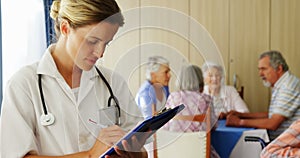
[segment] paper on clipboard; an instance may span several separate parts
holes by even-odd
[[[120,143],[124,140],[127,140],[129,143],[131,140],[132,136],[137,136],[138,139],[138,134],[142,134],[140,133],[151,131],[151,134],[147,137],[149,137],[153,134],[160,128],[165,124],[183,109],[184,109],[185,106],[182,104],[172,109],[168,109],[158,114],[160,115],[154,116],[152,118],[145,120],[139,124],[129,132],[115,144],[122,149],[122,143]],[[115,153],[114,147],[112,147],[109,149],[98,158],[103,158],[107,155],[111,155]]]

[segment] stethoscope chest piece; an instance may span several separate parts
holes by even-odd
[[[53,124],[55,120],[54,115],[48,112],[46,115],[44,114],[41,115],[40,120],[41,125],[46,126],[52,125]]]

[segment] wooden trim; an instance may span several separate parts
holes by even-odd
[[[178,120],[191,121],[204,122],[206,116],[205,114],[201,114],[199,115],[178,115],[173,118],[174,120]]]

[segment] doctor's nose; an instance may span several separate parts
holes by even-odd
[[[101,46],[98,46],[98,48],[97,46],[93,52],[94,55],[98,58],[102,58],[105,50],[105,47]]]

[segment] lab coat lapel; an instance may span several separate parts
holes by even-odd
[[[55,44],[54,44],[50,46],[49,47],[45,52],[43,56],[38,64],[37,70],[37,74],[42,74],[43,76],[44,77],[50,77],[55,79],[58,83],[63,91],[70,100],[75,104],[75,98],[70,88],[65,81],[61,74],[59,73],[51,54],[51,53],[55,47]],[[47,83],[44,78],[43,80],[43,82]],[[44,90],[46,90],[45,88]]]
[[[83,71],[81,78],[79,94],[78,99],[78,104],[79,106],[82,101],[88,94],[92,89],[93,88],[95,83],[94,84],[94,80],[91,80],[95,77],[95,73],[93,69],[89,70],[91,71]]]

